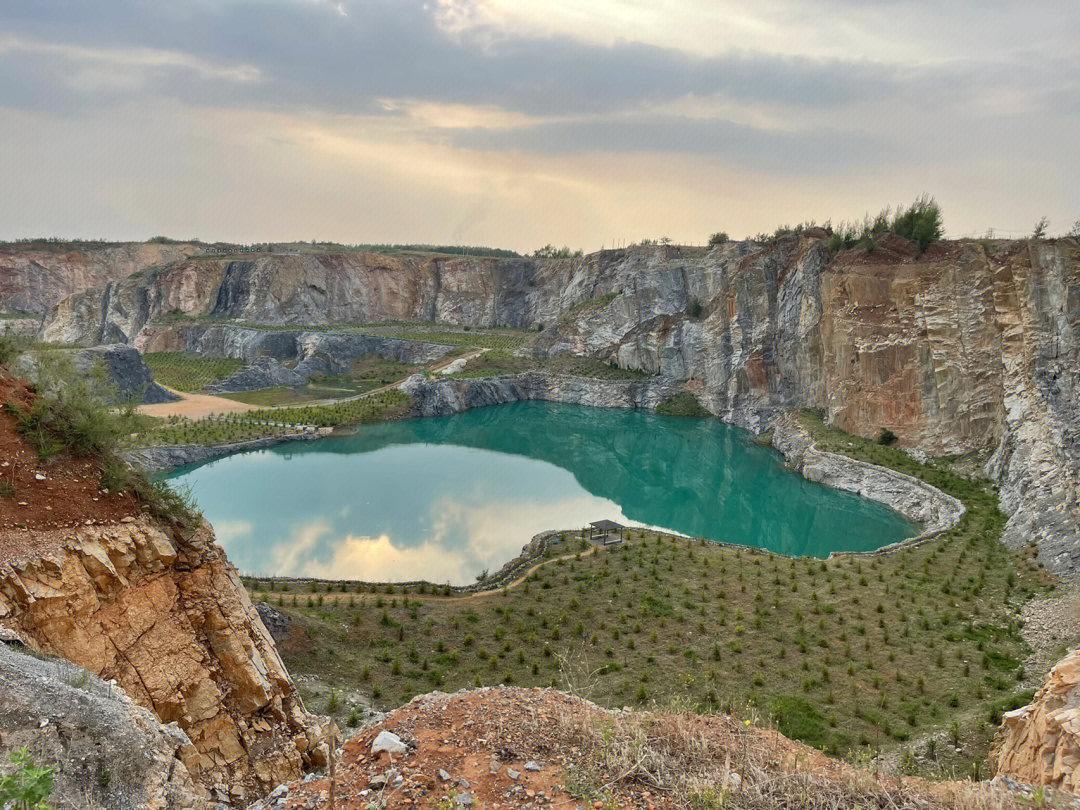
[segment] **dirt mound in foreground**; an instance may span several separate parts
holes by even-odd
[[[771,731],[727,717],[606,710],[555,690],[496,687],[448,695],[437,694],[416,698],[344,745],[334,781],[335,807],[356,810],[372,807],[503,808],[507,807],[659,810],[663,808],[911,808],[971,810],[1032,806],[1007,786],[993,783],[933,783],[918,779],[875,776]],[[321,777],[277,789],[260,807],[280,809],[328,807],[331,780]],[[399,751],[373,753],[384,740]]]

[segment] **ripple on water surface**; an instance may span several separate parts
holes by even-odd
[[[450,416],[362,426],[356,436],[287,444],[235,455],[176,471],[169,478],[190,487],[232,561],[243,573],[388,581],[422,579],[463,585],[485,570],[497,570],[535,534],[546,529],[579,527],[601,518],[658,527],[690,535],[766,548],[785,554],[825,556],[837,550],[870,550],[914,535],[918,528],[882,505],[813,483],[783,467],[775,450],[757,445],[747,433],[712,419],[670,418],[646,412],[543,403],[514,403]]]

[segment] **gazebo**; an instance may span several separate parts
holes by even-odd
[[[598,542],[604,546],[616,545],[623,542],[625,538],[626,527],[618,523],[611,520],[599,520],[590,523],[589,532],[589,540],[593,542]]]

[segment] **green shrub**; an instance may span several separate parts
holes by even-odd
[[[669,416],[680,416],[701,417],[711,415],[702,405],[694,394],[685,391],[673,395],[661,402],[657,409],[658,414]]]
[[[25,349],[26,341],[9,330],[0,331],[0,364],[5,364],[9,363],[19,354]]]
[[[942,220],[940,207],[933,197],[924,194],[905,210],[898,210],[895,218],[891,224],[891,232],[916,242],[921,254],[931,242],[942,239]]]
[[[771,717],[777,724],[781,733],[792,739],[796,739],[819,748],[825,744],[827,735],[826,727],[823,717],[810,701],[800,696],[780,695],[773,698],[768,704]]]
[[[713,247],[727,243],[729,241],[729,237],[727,233],[722,231],[718,231],[710,235],[708,242],[709,247]]]
[[[693,297],[689,303],[688,312],[691,318],[695,319],[699,319],[702,315],[704,311],[704,306],[699,298]]]
[[[877,439],[877,443],[884,446],[890,446],[896,443],[898,438],[897,435],[887,428],[882,428]]]
[[[15,768],[12,773],[0,777],[0,808],[12,808],[16,810],[51,810],[47,800],[53,791],[54,767],[38,768],[31,760],[27,746],[11,752],[10,759]]]

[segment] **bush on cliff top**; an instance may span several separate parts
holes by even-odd
[[[5,411],[15,417],[17,430],[37,452],[42,461],[48,462],[66,452],[79,456],[97,456],[100,460],[102,490],[112,491],[130,490],[161,520],[184,527],[196,526],[200,519],[189,494],[171,489],[167,484],[150,481],[126,465],[118,455],[128,437],[135,433],[139,420],[132,400],[117,410],[113,408],[118,396],[103,367],[98,363],[88,372],[78,372],[68,356],[57,353],[39,353],[34,362],[34,397],[28,408],[10,400],[2,405]]]
[[[941,239],[943,234],[941,208],[934,198],[924,194],[906,208],[898,207],[894,216],[889,208],[885,208],[874,217],[866,215],[862,222],[841,223],[828,239],[828,248],[833,255],[843,249],[858,246],[869,252],[875,249],[878,237],[886,233],[892,233],[916,242],[919,255],[933,242]]]

